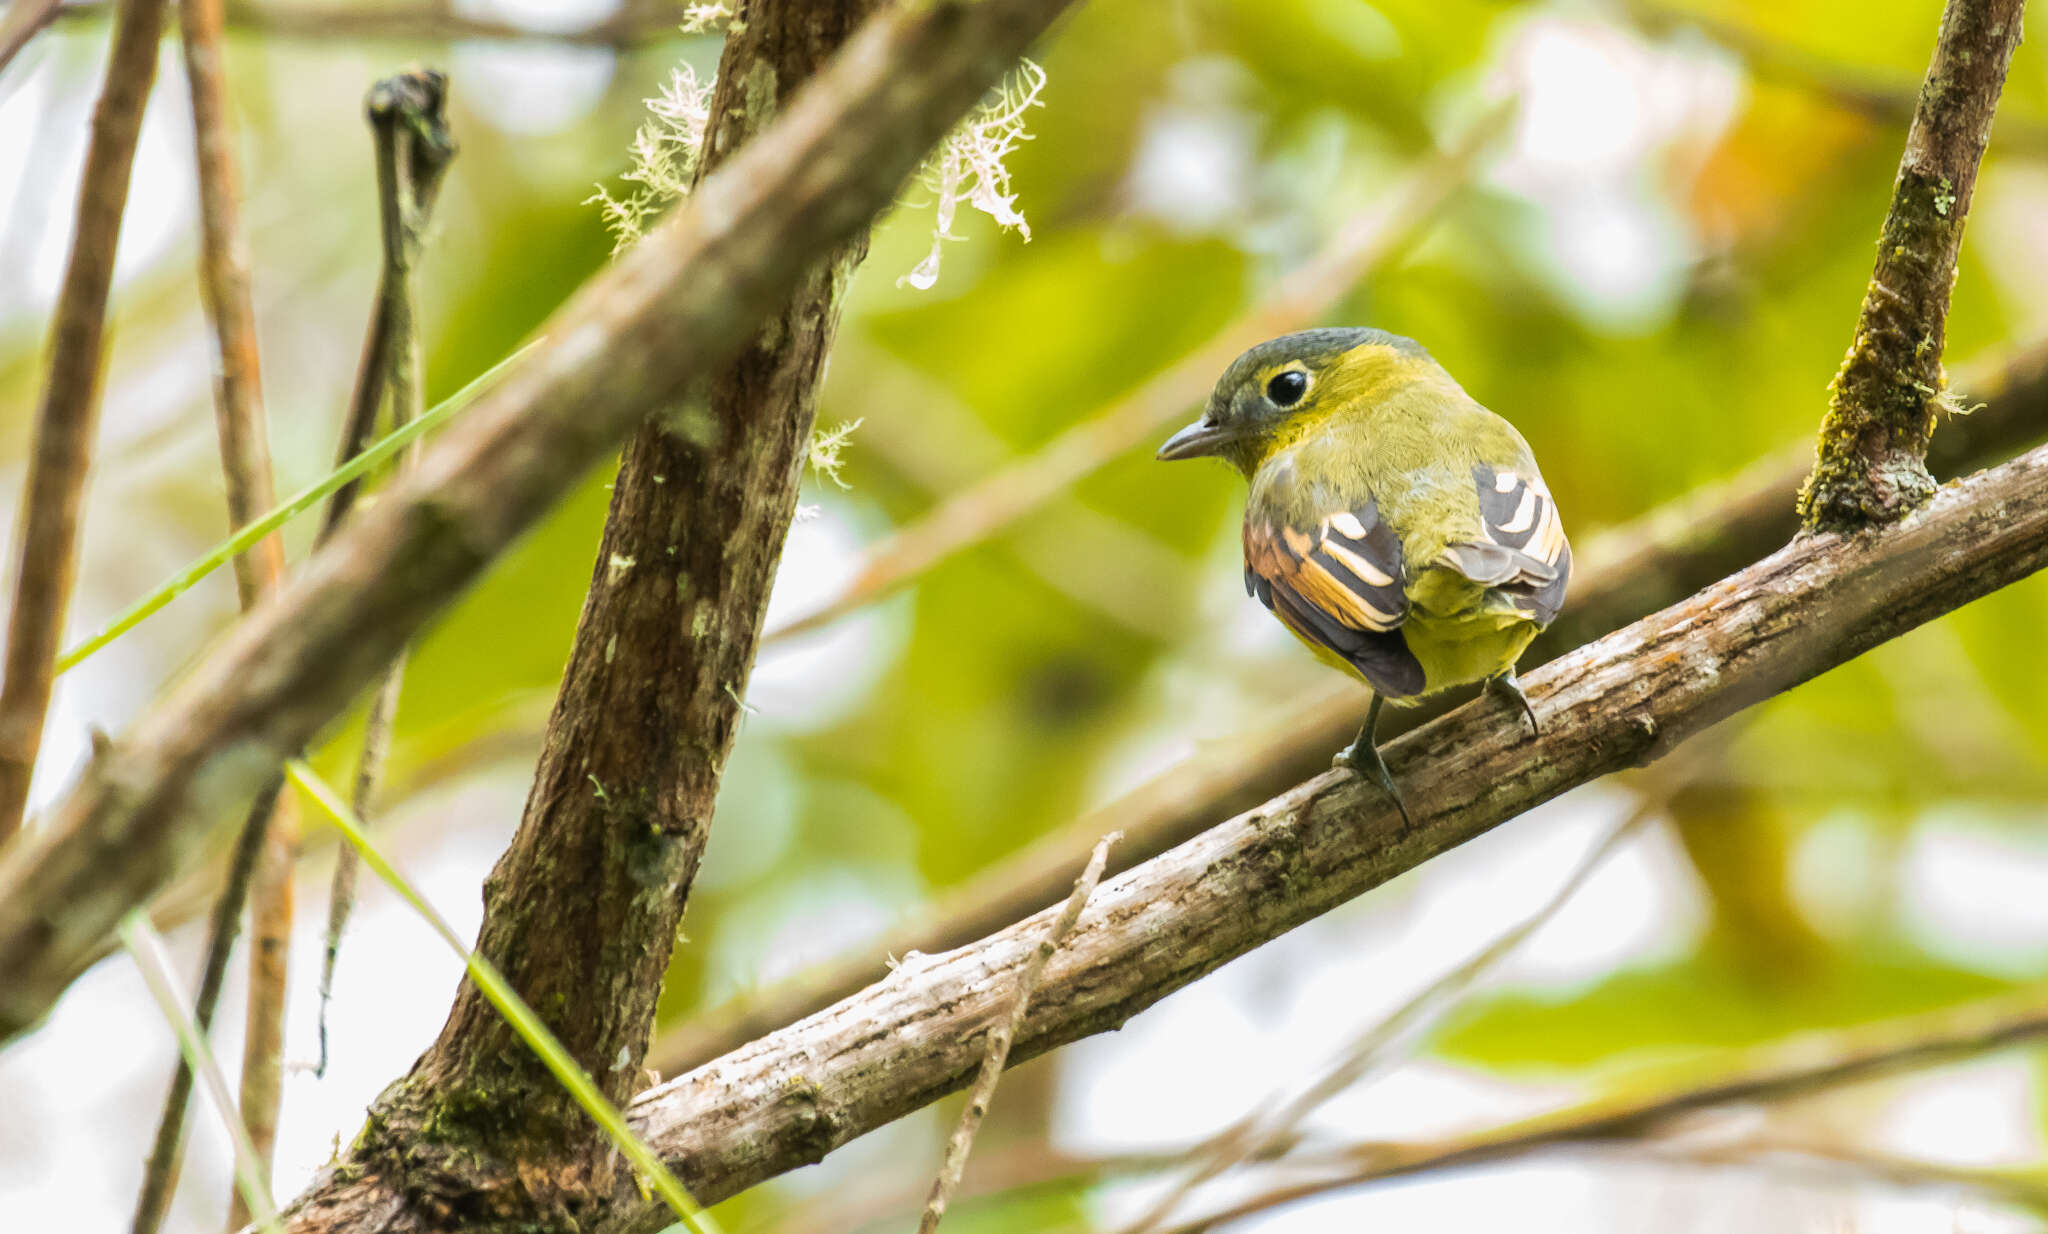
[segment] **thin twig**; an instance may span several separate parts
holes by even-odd
[[[418,420],[424,409],[420,343],[415,311],[414,270],[425,243],[432,209],[456,147],[445,121],[445,78],[435,71],[419,71],[381,81],[372,89],[367,107],[375,144],[383,257],[378,294],[340,447],[345,457],[360,449],[370,438],[379,401],[388,390],[394,431]],[[385,670],[366,717],[350,804],[357,816],[368,820],[393,735],[406,658],[403,648]],[[332,880],[320,979],[316,1075],[324,1075],[329,1059],[328,1014],[340,944],[355,902],[360,858],[352,847],[340,848]],[[359,488],[353,483],[337,491],[329,503],[321,535],[323,542],[343,522]],[[403,475],[418,459],[417,441],[397,460],[396,471]]]
[[[229,110],[223,42],[221,0],[179,0],[181,38],[194,118],[200,204],[202,297],[216,336],[216,415],[231,532],[249,525],[277,503],[268,442],[246,235],[240,217],[242,189]],[[241,1118],[266,1179],[272,1158],[282,1091],[283,1024],[289,977],[289,946],[293,914],[292,870],[297,852],[297,820],[291,802],[274,802],[251,813],[261,848],[254,880],[230,880],[222,894],[250,893],[252,936],[240,1100]],[[238,599],[244,613],[281,584],[285,567],[282,537],[273,533],[234,560]],[[161,1121],[176,1139],[184,1118],[182,1097],[190,1087],[174,1084]],[[230,1195],[229,1229],[240,1229],[252,1216],[239,1189]],[[233,945],[234,931],[219,931],[209,941],[223,951]],[[195,1008],[195,1019],[210,1025],[216,1008],[209,1004]],[[243,905],[231,901],[220,912],[239,916]],[[225,962],[225,954],[207,957],[207,968]]]
[[[205,1028],[186,1016],[183,999],[173,976],[166,948],[143,910],[136,909],[124,919],[119,932],[161,1011],[172,1025],[188,1068],[201,1076],[232,1141],[238,1190],[260,1226],[274,1234],[280,1229],[278,1213],[270,1194],[266,1165],[259,1160],[247,1132],[237,1116],[233,1095],[207,1044]]]
[[[1928,499],[1936,486],[1924,459],[1944,400],[1946,324],[1968,210],[2008,66],[2021,37],[2024,0],[1948,0],[1904,150],[1878,246],[1878,256],[1846,357],[1830,386],[1830,402],[1820,430],[1816,465],[1800,497],[1800,511],[1807,530],[1851,531],[1896,520]]]
[[[1418,1037],[1477,982],[1559,912],[1623,843],[1669,802],[1669,790],[1641,797],[1633,809],[1595,844],[1547,902],[1363,1031],[1308,1085],[1292,1099],[1274,1099],[1195,1148],[1188,1156],[1193,1167],[1138,1218],[1123,1228],[1122,1234],[1151,1234],[1198,1187],[1295,1135],[1302,1122],[1328,1101],[1392,1064],[1395,1044]]]
[[[0,18],[0,72],[4,72],[23,47],[40,31],[52,23],[60,14],[62,0],[11,0],[4,18]]]
[[[1045,966],[1077,922],[1102,875],[1109,850],[1119,837],[1114,831],[1099,840],[1074,889],[1016,978],[1014,995],[1005,1017],[990,1028],[981,1067],[948,1145],[942,1169],[935,1180],[917,1234],[934,1234],[943,1218],[947,1206],[962,1177],[975,1138],[1007,1062],[1009,1052]]]
[[[281,780],[267,785],[246,817],[230,863],[228,877],[214,903],[209,922],[205,963],[194,1006],[194,1020],[202,1037],[209,1034],[248,891],[269,830],[268,817],[281,789]],[[179,1175],[193,1073],[182,1060],[173,1075],[145,1169],[144,1179],[131,1225],[132,1234],[154,1234],[161,1226]]]
[[[18,568],[0,688],[0,844],[21,828],[51,694],[55,664],[74,578],[78,533],[97,420],[106,305],[143,113],[155,79],[157,48],[163,26],[163,0],[120,0],[108,64],[94,116],[79,192],[73,241],[54,313],[48,374],[39,409],[19,531]]]
[[[1556,1146],[1643,1141],[1667,1132],[1682,1116],[1734,1104],[1782,1101],[1910,1069],[1945,1064],[2048,1037],[2048,988],[2037,988],[1934,1012],[1843,1029],[1811,1033],[1737,1053],[1734,1062],[1687,1066],[1673,1078],[1619,1085],[1620,1092],[1519,1121],[1430,1142],[1362,1144],[1349,1150],[1354,1166],[1325,1177],[1276,1185],[1163,1233],[1193,1234],[1276,1207],[1371,1182],[1493,1162]]]
[[[1499,103],[1384,198],[1346,221],[1318,253],[1295,270],[1265,299],[1133,393],[1070,428],[1047,445],[944,500],[914,524],[896,532],[869,551],[849,584],[821,606],[766,633],[766,643],[824,626],[899,589],[947,559],[994,536],[1066,493],[1079,481],[1147,440],[1206,397],[1218,374],[1244,349],[1271,336],[1311,323],[1409,245],[1429,225],[1441,217],[1443,203],[1467,181],[1475,163],[1512,118],[1514,103]]]

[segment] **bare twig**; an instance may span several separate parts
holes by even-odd
[[[1361,1145],[1351,1150],[1354,1167],[1320,1178],[1276,1186],[1173,1229],[1168,1234],[1193,1234],[1273,1207],[1370,1182],[1486,1163],[1563,1145],[1640,1141],[1661,1134],[1682,1116],[1722,1105],[1777,1102],[1909,1069],[1942,1064],[2033,1041],[2048,1034],[2048,991],[2037,988],[1953,1008],[1850,1028],[1818,1032],[1736,1053],[1735,1057],[1622,1086],[1619,1092],[1520,1121],[1426,1143]]]
[[[276,501],[263,404],[246,240],[239,218],[241,187],[228,111],[218,0],[184,0],[179,4],[185,61],[194,115],[201,214],[201,289],[216,340],[216,415],[230,527],[238,529],[272,508]],[[282,1075],[281,1051],[296,827],[289,805],[273,800],[252,807],[213,913],[195,1019],[201,1033],[210,1032],[227,963],[251,887],[257,890],[242,1078],[241,1116],[254,1152],[267,1170],[272,1154]],[[133,1222],[134,1234],[155,1234],[177,1182],[191,1082],[189,1063],[181,1057],[163,1108]],[[281,536],[271,535],[234,560],[238,597],[244,613],[283,580],[284,558]],[[231,1229],[250,1220],[239,1189],[231,1198]]]
[[[155,79],[157,46],[163,25],[163,0],[120,0],[104,83],[96,107],[79,192],[73,242],[55,309],[48,374],[40,405],[19,530],[19,558],[0,692],[0,844],[21,827],[51,694],[54,665],[73,582],[79,526],[97,419],[107,298],[143,113]]]
[[[1113,832],[1100,840],[1062,909],[1015,978],[1013,998],[1003,1018],[989,1028],[982,1064],[948,1145],[942,1169],[935,1180],[919,1225],[919,1234],[935,1234],[951,1198],[960,1183],[975,1138],[1006,1064],[1011,1046],[1045,966],[1073,928],[1102,875],[1109,849],[1119,837]]]
[[[1335,681],[1289,704],[1285,717],[1271,726],[1210,747],[1105,806],[1082,815],[947,894],[912,920],[838,958],[664,1031],[648,1060],[662,1074],[681,1074],[848,996],[888,973],[885,957],[916,951],[933,954],[970,942],[1059,899],[1066,871],[1084,859],[1093,838],[1114,827],[1126,836],[1111,858],[1111,874],[1153,858],[1237,811],[1248,809],[1325,769],[1329,753],[1349,741],[1363,718],[1367,695],[1355,686]],[[1564,615],[1533,647],[1527,660],[1538,663],[1586,643],[1753,562],[1790,538],[1798,526],[1792,500],[1811,463],[1811,448],[1801,443],[1763,461],[1730,483],[1711,485],[1588,541]],[[1944,429],[1929,456],[1941,474],[1952,475],[1995,461],[2048,434],[2048,343],[2040,343],[2000,362],[1976,366],[1957,383],[1986,406]],[[1400,712],[1388,718],[1406,727],[1420,721]]]
[[[1952,285],[1976,178],[2011,57],[2021,37],[2024,0],[1948,0],[1906,144],[1878,247],[1878,257],[1848,354],[1830,386],[1830,403],[1819,434],[1818,460],[1799,502],[1808,529],[1849,530],[1895,520],[1926,500],[1936,485],[1924,461],[1946,385],[1942,362]]]
[[[360,512],[279,595],[229,633],[56,806],[33,842],[0,852],[0,1041],[37,1022],[130,906],[143,902],[198,858],[198,838],[254,797],[280,764],[372,682],[397,650],[635,425],[734,354],[822,252],[851,235],[893,198],[908,173],[1069,0],[932,0],[879,12],[771,127],[705,180],[685,205],[574,298],[548,326],[548,341],[525,353],[371,510]]]
[[[1122,1229],[1122,1234],[1147,1234],[1160,1227],[1197,1187],[1293,1138],[1303,1121],[1328,1101],[1394,1062],[1393,1047],[1422,1033],[1474,985],[1561,910],[1615,851],[1670,800],[1668,790],[1642,798],[1626,817],[1597,842],[1547,902],[1355,1037],[1345,1050],[1293,1098],[1275,1098],[1195,1148],[1188,1156],[1192,1167],[1138,1218]]]
[[[276,506],[276,497],[264,409],[246,235],[240,219],[241,183],[228,107],[220,0],[180,0],[182,43],[194,114],[202,230],[202,288],[218,346],[217,416],[231,527],[239,528]],[[259,801],[248,825],[260,832],[261,851],[249,889],[252,933],[240,1100],[241,1119],[264,1179],[268,1178],[282,1096],[284,1019],[289,977],[289,943],[294,912],[293,873],[298,847],[297,809],[292,801],[274,798],[267,811]],[[272,534],[233,562],[243,612],[282,583],[285,565],[282,536]],[[229,1229],[239,1229],[253,1217],[241,1188],[231,1193]],[[211,936],[210,945],[225,950],[234,941],[231,929]],[[215,1007],[198,1008],[199,1017],[210,1025]],[[182,1120],[183,1113],[166,1107],[165,1121]],[[232,878],[222,892],[231,897],[237,889]],[[224,911],[239,913],[240,904],[229,904]]]
[[[206,1029],[188,1017],[170,967],[167,949],[143,912],[137,910],[124,920],[120,933],[159,1008],[170,1021],[188,1068],[199,1073],[234,1146],[235,1171],[239,1189],[266,1231],[280,1230],[278,1215],[270,1195],[266,1166],[258,1158],[247,1132],[237,1117],[234,1099],[206,1040]]]
[[[11,0],[4,17],[0,17],[0,72],[4,72],[7,67],[35,34],[50,24],[59,16],[62,0]]]
[[[208,926],[206,958],[194,1005],[194,1021],[201,1036],[209,1035],[249,887],[269,834],[268,814],[275,806],[282,782],[267,785],[252,806],[236,842],[226,881],[214,902]],[[193,1074],[182,1058],[172,1077],[150,1153],[131,1226],[132,1234],[153,1234],[160,1229],[179,1175]]]
[[[352,457],[369,442],[381,396],[389,389],[394,431],[419,418],[424,408],[413,272],[424,246],[432,210],[456,146],[445,122],[445,77],[424,69],[380,81],[372,90],[366,105],[375,143],[382,252],[380,282],[340,448],[343,458]],[[384,671],[365,720],[350,804],[358,817],[368,821],[391,741],[406,662],[402,648]],[[324,1074],[329,1058],[328,1013],[341,940],[354,905],[360,862],[353,847],[341,846],[332,878],[319,990],[317,1074]],[[352,483],[332,495],[320,533],[323,543],[343,521],[360,487]],[[415,441],[398,460],[399,475],[414,466],[421,446]]]
[[[1125,398],[1062,433],[1044,447],[942,501],[917,523],[898,531],[868,552],[865,562],[841,592],[816,609],[768,632],[770,642],[823,626],[887,595],[954,555],[991,538],[1068,491],[1078,481],[1144,442],[1202,400],[1231,359],[1253,343],[1310,323],[1396,255],[1440,215],[1442,204],[1468,180],[1473,166],[1512,116],[1513,102],[1497,105],[1384,199],[1346,221],[1321,250],[1289,275],[1266,299]]]

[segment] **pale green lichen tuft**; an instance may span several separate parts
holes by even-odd
[[[951,230],[960,205],[985,213],[1005,230],[1016,229],[1028,243],[1031,229],[1017,207],[1006,159],[1022,141],[1030,139],[1024,123],[1029,110],[1040,105],[1039,97],[1047,81],[1043,68],[1025,59],[992,97],[960,124],[925,165],[921,181],[935,195],[936,211],[932,248],[926,258],[898,282],[923,291],[937,283],[944,242],[961,238]]]
[[[614,240],[614,255],[631,247],[663,213],[689,193],[709,115],[712,87],[710,80],[700,81],[687,63],[674,69],[658,96],[646,101],[650,116],[637,130],[631,148],[632,166],[620,179],[632,186],[615,195],[603,185],[586,201],[597,205]]]
[[[844,453],[852,434],[865,422],[861,419],[854,419],[829,430],[814,431],[808,450],[808,464],[813,471],[842,490],[849,490],[851,486],[844,480],[842,474],[845,463]]]
[[[692,3],[685,5],[680,29],[686,34],[699,34],[708,33],[724,26],[731,21],[733,14],[730,6],[723,3]]]

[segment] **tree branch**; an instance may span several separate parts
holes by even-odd
[[[1043,979],[1012,1056],[1022,1059],[1109,1028],[1235,957],[1542,802],[1604,774],[1653,760],[1690,735],[2048,564],[2048,447],[1940,491],[1920,514],[1876,536],[1806,536],[1746,570],[1526,676],[1544,731],[1530,739],[1515,714],[1485,698],[1392,742],[1387,755],[1416,824],[1404,827],[1382,794],[1347,771],[1330,771],[1105,884]],[[708,1204],[797,1166],[964,1084],[979,1060],[970,1029],[986,1020],[1050,919],[1048,909],[968,947],[908,964],[856,996],[646,1093],[630,1110],[635,1126]],[[643,1207],[621,1228],[647,1232],[660,1221]],[[342,1230],[350,1225],[300,1221],[297,1230]]]
[[[346,706],[394,654],[631,427],[732,354],[814,260],[888,204],[910,171],[1069,0],[936,0],[878,14],[771,128],[700,185],[691,202],[617,264],[596,277],[546,326],[549,342],[526,355],[423,457],[420,467],[337,535],[275,599],[258,608],[94,765],[30,842],[0,854],[0,1041],[38,1021],[120,917],[194,862],[205,833],[248,803],[281,763]]]
[[[1157,856],[1234,813],[1248,809],[1327,768],[1330,752],[1348,743],[1363,719],[1368,695],[1353,685],[1336,681],[1289,706],[1286,717],[1267,729],[1201,749],[1199,754],[1101,808],[1090,811],[942,896],[930,909],[840,958],[701,1014],[659,1035],[648,1064],[668,1076],[695,1068],[842,999],[887,975],[889,956],[945,951],[963,945],[1058,900],[1069,872],[1084,860],[1095,838],[1115,827],[1126,836],[1112,857],[1112,874]],[[1813,455],[1803,442],[1758,463],[1729,484],[1710,486],[1589,541],[1566,610],[1526,658],[1539,664],[1612,631],[1759,559],[1787,541],[1799,527],[1793,501]],[[1984,407],[1944,429],[1929,456],[1937,470],[1950,475],[1995,462],[2048,434],[2048,341],[1958,381]],[[1403,732],[1439,712],[1427,708],[1385,715],[1386,732]]]
[[[75,574],[78,533],[98,414],[106,304],[142,117],[155,78],[157,46],[163,25],[163,0],[120,0],[103,88],[96,104],[77,202],[73,241],[54,313],[48,376],[43,390],[18,529],[19,558],[0,688],[0,845],[21,828],[52,689],[53,672]]]
[[[845,293],[867,245],[862,231],[820,257],[734,363],[696,385],[680,406],[645,422],[626,449],[587,600],[519,831],[489,880],[478,950],[502,972],[612,1101],[622,1104],[637,1090],[661,984],[705,842],[812,430],[816,394]],[[397,1192],[515,1224],[566,1211],[587,1225],[592,1204],[609,1201],[615,1153],[581,1109],[473,985],[464,983],[437,1042],[379,1101],[349,1163]],[[827,4],[777,0],[741,7],[724,50],[697,166],[709,170],[743,148],[844,43],[868,11],[867,0]]]
[[[1945,329],[1962,237],[1978,170],[2011,56],[2021,37],[2024,0],[1947,0],[1878,245],[1879,254],[1849,352],[1830,386],[1830,403],[1821,428],[1817,463],[1800,497],[1801,518],[1809,530],[1851,530],[1896,519],[1931,496],[1935,486],[1924,460],[1943,401]]]

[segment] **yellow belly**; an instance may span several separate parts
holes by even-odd
[[[1492,677],[1512,667],[1541,628],[1506,598],[1477,585],[1453,570],[1433,568],[1424,570],[1409,587],[1411,610],[1402,628],[1408,647],[1425,669],[1425,694]]]
[[[1512,668],[1542,627],[1506,600],[1447,570],[1426,570],[1409,589],[1410,611],[1400,629],[1407,646],[1423,668],[1426,683],[1421,694],[1405,698],[1389,695],[1388,702],[1409,702],[1457,685],[1482,681]],[[1321,660],[1362,680],[1367,680],[1351,663],[1320,644],[1296,634]]]

